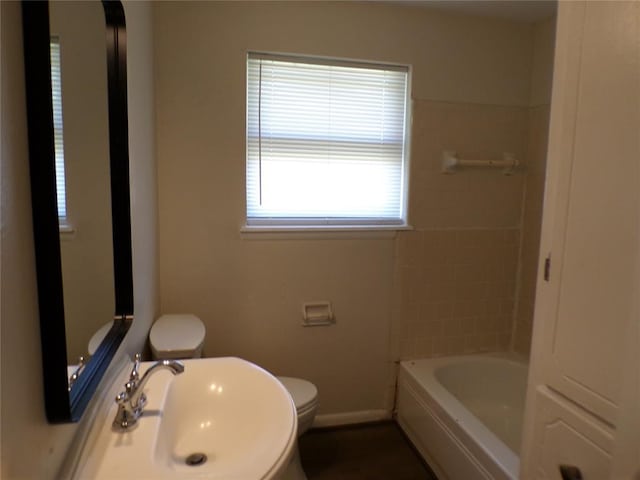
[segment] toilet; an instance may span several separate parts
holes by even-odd
[[[153,358],[157,360],[172,359],[201,358],[205,335],[205,329],[204,325],[200,319],[194,315],[190,314],[166,314],[158,318],[152,327],[149,336],[150,344]]]
[[[318,401],[317,397],[318,393],[316,386],[309,381],[298,378],[279,376],[277,378],[288,391],[295,405],[298,423],[297,436],[299,437],[307,431],[312,426],[316,413],[318,405]],[[298,446],[296,445],[295,451],[288,468],[288,476],[283,477],[292,480],[307,480],[307,477],[302,467]]]
[[[314,384],[306,380],[290,377],[277,377],[289,392],[294,402],[296,408],[298,420],[298,437],[306,432],[312,425],[315,417],[318,405],[317,394],[317,389]]]

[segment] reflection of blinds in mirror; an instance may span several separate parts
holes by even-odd
[[[52,37],[50,43],[51,71],[53,114],[55,157],[57,205],[59,219],[65,221],[67,216],[66,203],[65,169],[64,162],[63,127],[62,108],[61,75],[60,48],[59,38]]]

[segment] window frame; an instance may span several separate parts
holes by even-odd
[[[245,222],[241,229],[241,234],[266,233],[271,238],[284,238],[308,236],[314,237],[325,231],[331,239],[344,233],[349,237],[356,236],[386,237],[395,235],[395,231],[412,229],[408,222],[409,189],[412,113],[413,107],[412,94],[412,66],[405,64],[307,55],[263,52],[250,50],[246,52],[245,61],[245,208]],[[393,70],[406,72],[405,96],[404,100],[403,139],[401,165],[402,170],[400,184],[400,218],[393,219],[358,217],[288,217],[282,216],[260,217],[250,217],[248,213],[248,197],[249,133],[249,58],[269,59],[282,61],[308,63],[333,66],[351,66],[382,70]]]

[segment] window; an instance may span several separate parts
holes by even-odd
[[[247,78],[247,224],[276,226],[365,225],[402,225],[406,224],[407,127],[408,67],[251,53],[248,57]]]
[[[55,165],[57,203],[59,222],[62,228],[67,224],[66,197],[63,134],[62,107],[61,77],[60,46],[58,37],[52,37],[50,43],[51,73],[53,113]]]

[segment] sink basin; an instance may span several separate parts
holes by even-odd
[[[252,480],[278,478],[286,468],[295,448],[297,423],[295,407],[286,389],[271,375],[255,365],[237,357],[184,360],[185,372],[176,376],[167,371],[156,372],[149,380],[145,389],[148,402],[136,428],[128,433],[112,432],[111,423],[116,412],[114,402],[95,440],[83,455],[86,459],[75,478],[106,479],[223,479]],[[142,372],[154,362],[144,362]]]

